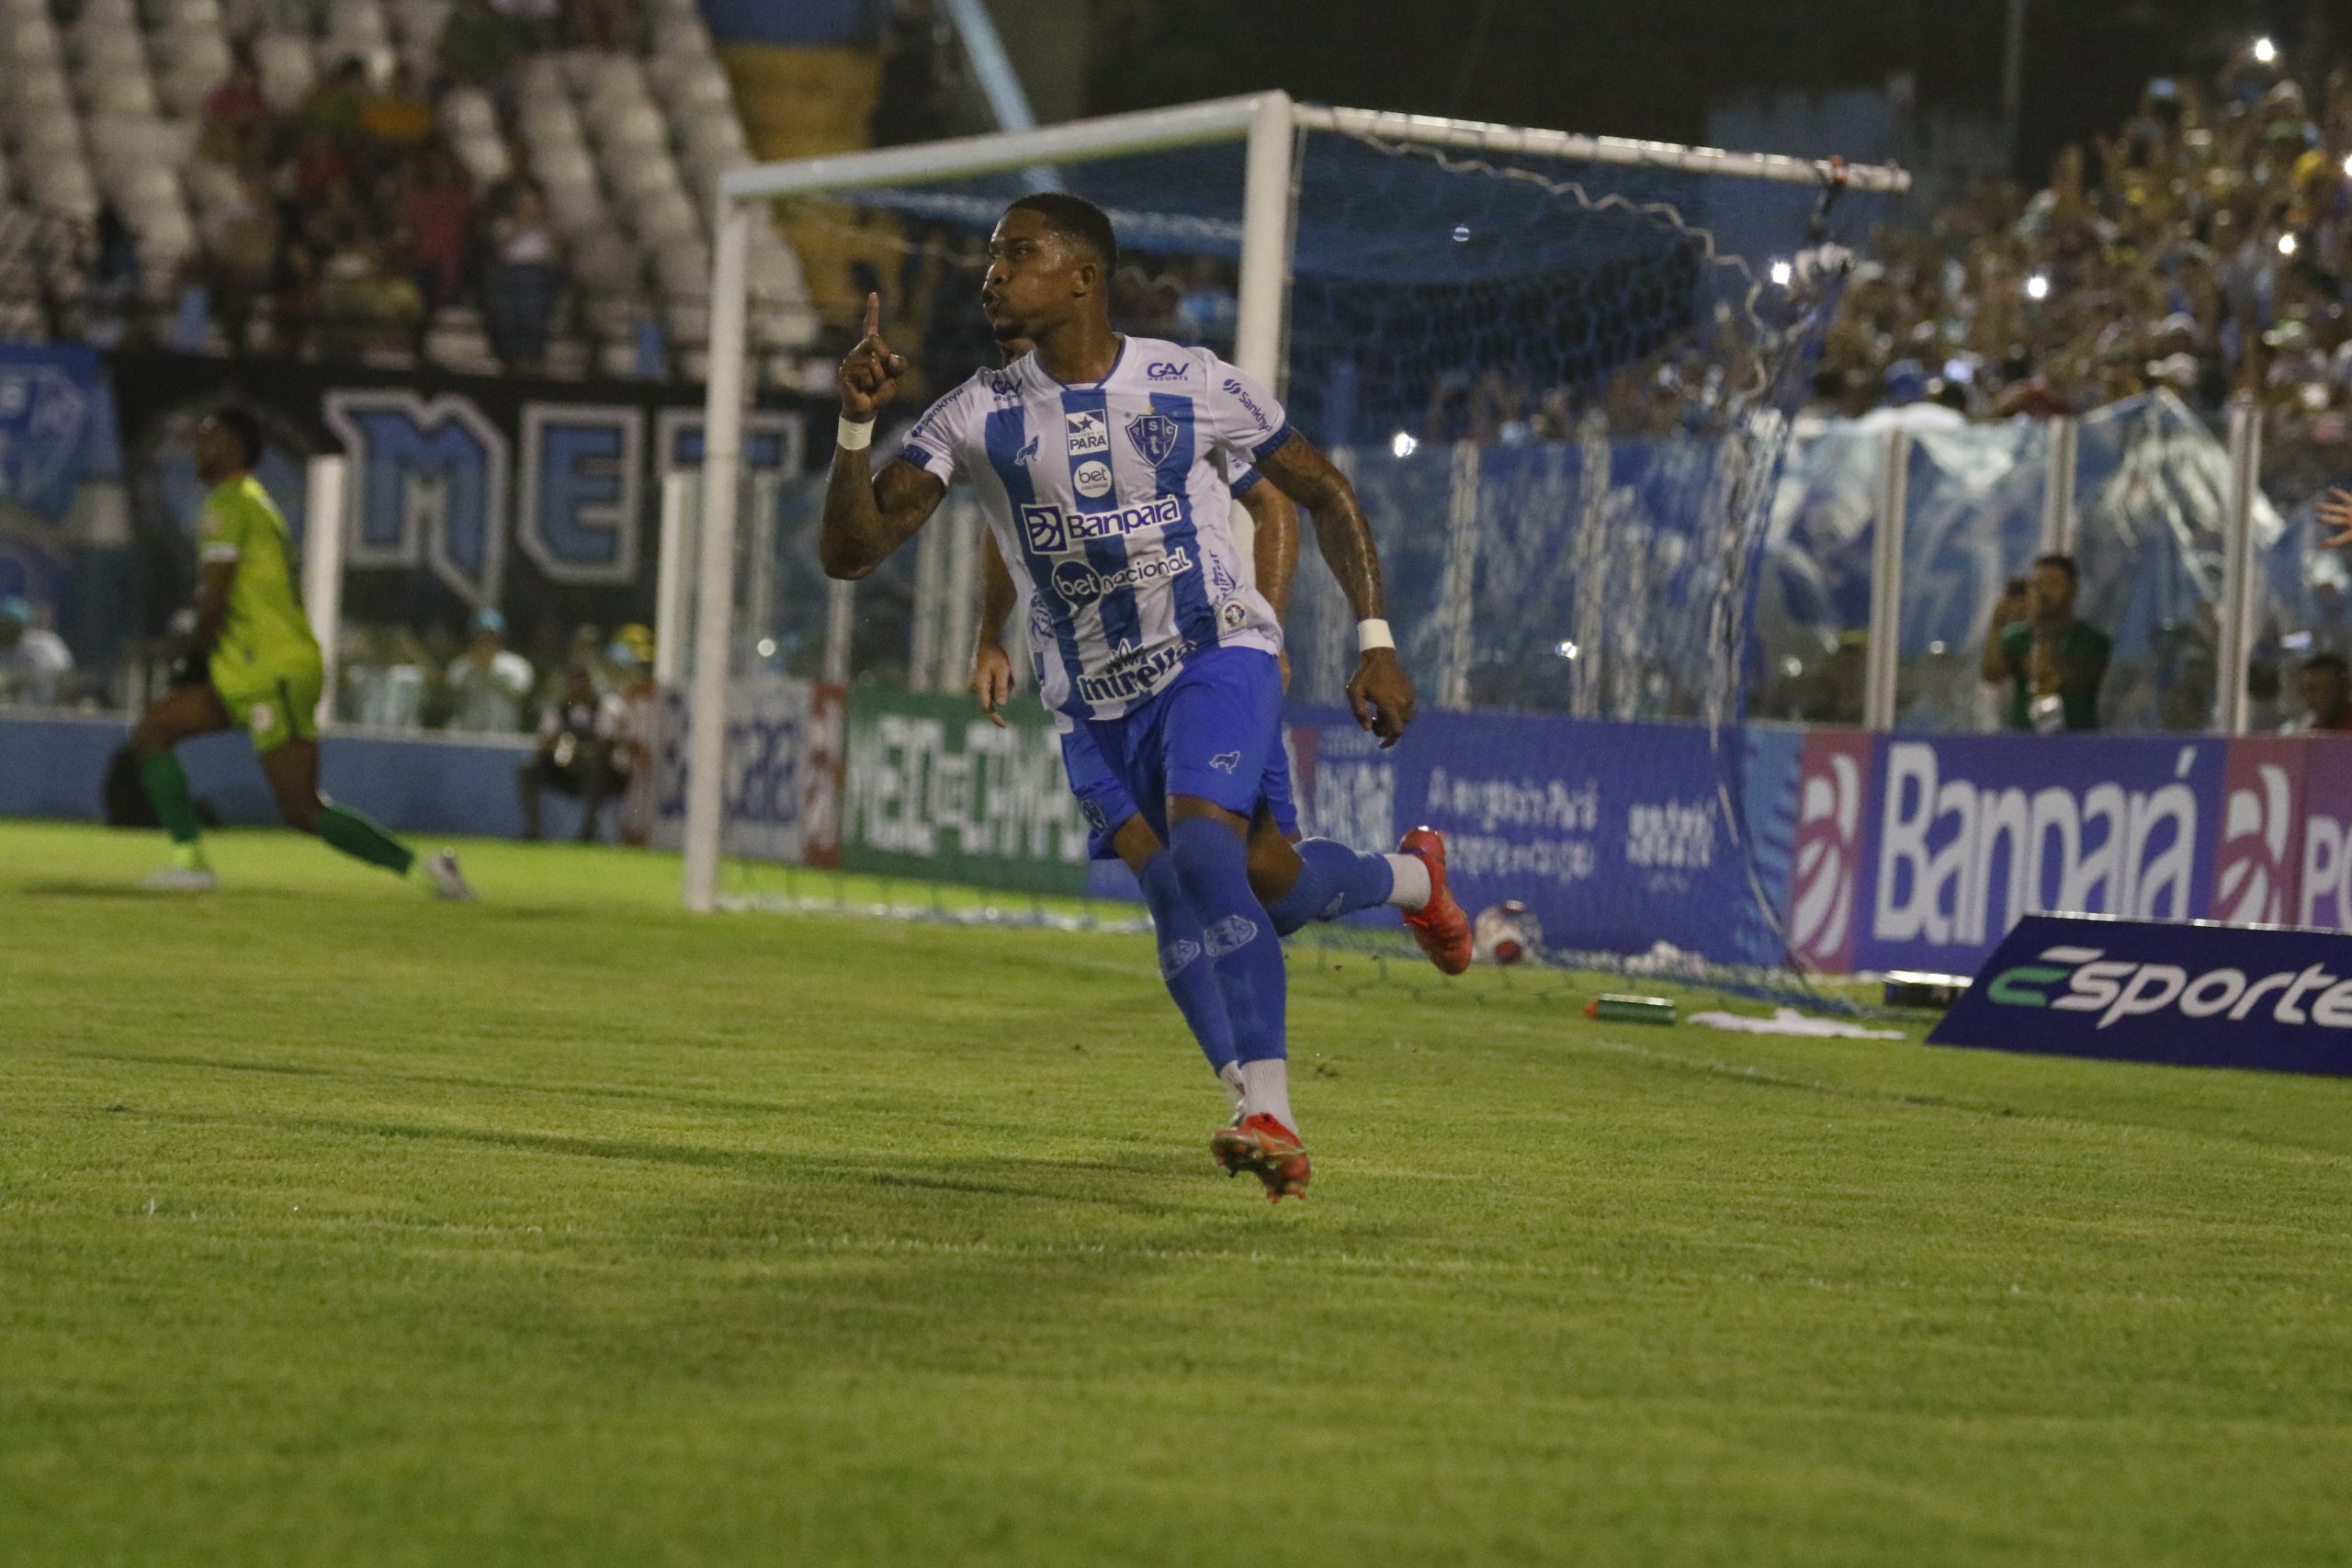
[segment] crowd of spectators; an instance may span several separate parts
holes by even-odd
[[[2352,265],[2352,72],[2340,67],[2318,82],[2298,81],[2268,40],[2255,41],[2211,81],[2167,77],[2150,82],[2128,123],[2061,151],[2044,187],[2030,194],[2008,183],[1984,183],[1935,217],[1928,231],[1884,234],[1850,280],[1819,363],[1815,394],[1826,409],[1856,416],[1881,405],[1936,400],[1970,417],[2075,413],[2137,393],[2166,389],[2209,416],[2239,389],[2257,396],[2275,421],[2323,424],[2340,439],[2352,390],[2352,324],[2342,299]]]
[[[273,103],[248,45],[236,46],[231,73],[207,98],[198,154],[233,182],[233,195],[213,206],[200,227],[198,274],[211,321],[232,349],[338,357],[416,354],[435,311],[460,303],[479,307],[494,354],[513,370],[540,368],[563,295],[566,259],[543,193],[526,167],[490,188],[478,188],[438,130],[437,101],[450,87],[479,87],[511,118],[515,67],[529,51],[556,46],[634,47],[643,22],[633,0],[458,0],[444,24],[427,76],[399,62],[379,73],[357,56],[333,64],[298,103]],[[138,265],[126,234],[108,250],[109,209],[101,213],[92,281],[98,287]]]

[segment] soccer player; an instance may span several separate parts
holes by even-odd
[[[1278,743],[1270,755],[1260,807],[1274,831],[1253,819],[1249,852],[1250,886],[1283,937],[1310,920],[1329,920],[1385,903],[1405,909],[1407,922],[1442,972],[1459,975],[1469,964],[1472,928],[1447,889],[1442,835],[1416,828],[1396,855],[1364,855],[1329,839],[1301,840],[1285,751]],[[1106,763],[1088,729],[1055,711],[1067,779],[1089,825],[1091,859],[1119,859],[1135,874],[1159,930],[1181,931],[1189,923],[1166,849]],[[1250,519],[1256,585],[1279,622],[1284,615],[1297,555],[1297,513],[1291,501],[1250,467],[1230,484],[1234,498]],[[982,598],[970,688],[994,725],[1005,727],[1001,708],[1012,695],[1012,662],[1001,631],[1025,594],[1016,586],[992,536],[982,541]],[[1197,961],[1162,966],[1163,980],[1217,1077],[1227,1086],[1238,1117],[1245,1098],[1228,1018],[1207,965]],[[1049,679],[1044,652],[1050,623],[1033,610],[1030,649],[1034,681],[1042,692]],[[1008,363],[1034,346],[1019,339],[1002,344]]]
[[[1046,192],[1014,201],[993,231],[981,306],[1001,343],[1025,337],[1036,348],[1002,369],[983,371],[939,400],[910,430],[902,455],[873,475],[867,456],[876,412],[894,395],[907,365],[879,336],[878,300],[869,299],[866,334],[841,367],[842,425],[826,501],[820,557],[829,576],[863,578],[923,525],[959,473],[975,482],[1002,557],[1023,568],[1047,657],[1046,704],[1081,725],[1167,853],[1185,923],[1159,933],[1163,970],[1205,961],[1231,1029],[1245,1096],[1240,1121],[1213,1135],[1212,1150],[1228,1170],[1256,1173],[1273,1199],[1304,1192],[1312,1174],[1286,1090],[1285,970],[1272,919],[1248,878],[1250,829],[1274,830],[1262,807],[1264,775],[1279,742],[1281,626],[1266,600],[1238,575],[1224,468],[1255,464],[1272,483],[1313,513],[1320,545],[1360,622],[1361,661],[1347,689],[1355,717],[1386,747],[1403,736],[1416,701],[1385,620],[1377,556],[1352,487],[1312,444],[1293,431],[1265,387],[1207,351],[1114,333],[1107,311],[1117,244],[1107,217],[1081,198]]]
[[[363,814],[326,801],[318,791],[319,760],[314,717],[323,682],[322,655],[299,604],[290,573],[288,525],[252,471],[264,450],[260,427],[250,412],[228,407],[205,417],[196,431],[195,454],[198,477],[210,487],[199,523],[199,581],[196,595],[196,628],[166,694],[145,708],[131,737],[146,792],[173,844],[173,863],[145,883],[156,891],[209,891],[217,881],[204,856],[187,775],[172,749],[186,739],[234,727],[247,730],[284,821],[347,854],[405,877],[421,866],[437,897],[469,900],[473,896],[449,850],[424,861]]]

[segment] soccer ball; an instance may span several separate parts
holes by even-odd
[[[1514,899],[1490,906],[1480,911],[1474,921],[1474,952],[1477,958],[1498,964],[1515,964],[1534,954],[1542,946],[1541,923],[1524,903]]]

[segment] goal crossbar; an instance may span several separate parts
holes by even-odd
[[[1372,110],[1300,105],[1280,90],[1007,132],[752,166],[722,175],[718,187],[703,468],[697,533],[695,632],[683,895],[689,910],[717,908],[724,808],[725,713],[733,635],[732,582],[747,376],[748,254],[756,209],[776,198],[963,177],[1221,142],[1246,142],[1234,362],[1271,385],[1279,381],[1284,295],[1290,280],[1295,136],[1307,130],[1503,155],[1549,156],[1598,164],[1900,195],[1911,179],[1901,168],[1724,151]]]

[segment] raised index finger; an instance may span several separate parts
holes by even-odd
[[[878,292],[869,292],[865,317],[863,337],[870,339],[878,335],[880,305]]]

